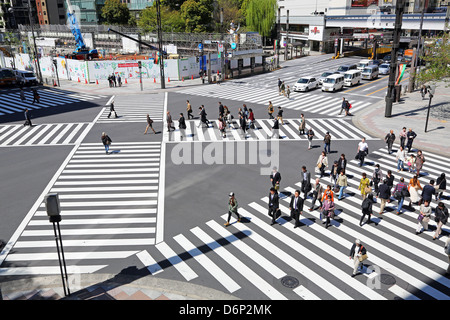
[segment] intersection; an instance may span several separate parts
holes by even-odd
[[[339,114],[342,96],[349,100],[355,114],[367,110],[385,97],[386,76],[334,94],[314,90],[307,93],[292,92],[289,100],[278,94],[276,83],[279,77],[292,87],[299,76],[319,76],[323,72],[358,59],[354,57],[332,60],[326,54],[283,63],[283,68],[272,73],[215,84],[171,89],[164,93],[116,94],[115,103],[118,118],[107,118],[109,107],[105,105],[110,96],[71,92],[66,90],[48,89],[49,102],[35,109],[34,128],[22,126],[22,104],[12,108],[5,103],[0,126],[0,146],[3,188],[12,188],[2,200],[2,212],[7,218],[1,229],[4,245],[0,259],[0,277],[9,278],[60,274],[51,228],[42,198],[49,192],[57,192],[61,198],[62,216],[61,229],[69,273],[129,274],[190,283],[225,292],[242,299],[366,300],[403,299],[408,300],[449,299],[450,281],[444,274],[448,264],[443,253],[444,236],[433,242],[431,231],[416,236],[418,207],[405,207],[401,215],[395,215],[396,200],[388,206],[387,213],[373,216],[373,224],[359,226],[362,199],[358,187],[363,171],[371,176],[375,164],[379,163],[383,171],[392,170],[396,184],[401,176],[408,182],[413,173],[397,172],[395,155],[387,155],[384,141],[367,133],[352,122],[351,118]],[[300,228],[294,229],[289,210],[289,197],[301,185],[300,167],[304,164],[311,173],[312,183],[319,175],[314,170],[317,159],[323,148],[323,136],[328,130],[333,138],[328,161],[331,165],[343,152],[348,159],[347,172],[349,183],[345,200],[336,202],[337,212],[331,228],[325,229],[321,222],[318,209],[308,211],[312,198],[306,200]],[[282,176],[280,208],[283,214],[271,227],[267,206],[270,183],[268,175],[261,175],[261,169],[268,163],[242,161],[237,151],[228,162],[179,164],[173,157],[181,144],[203,152],[209,147],[232,145],[245,152],[244,159],[250,157],[251,144],[279,159],[278,167]],[[236,120],[223,139],[217,127],[218,101],[228,106],[233,116],[244,103],[255,111],[256,128],[243,137]],[[186,139],[182,140],[180,131],[166,132],[165,113],[170,110],[177,129],[179,112],[186,114],[186,99],[191,102],[196,118],[198,105],[204,104],[212,124],[207,128],[198,128],[199,118],[187,121]],[[347,256],[355,238],[360,238],[368,249],[369,258],[359,276],[351,278],[352,263]],[[443,156],[427,152],[426,175],[420,178],[422,186],[450,169]],[[280,140],[275,142],[270,138],[272,121],[267,116],[268,100],[283,107],[285,125],[280,125]],[[244,221],[224,228],[229,192],[235,192]],[[305,114],[307,126],[316,132],[312,150],[307,150],[307,138],[298,132],[300,112]],[[368,140],[370,152],[362,168],[354,158],[358,143],[363,136]],[[113,139],[109,155],[105,153],[99,137],[104,131]],[[157,134],[144,134],[147,112],[152,117]],[[295,277],[300,284],[294,288],[285,287],[281,280],[287,276]],[[21,186],[29,184],[35,189],[32,196],[20,195]],[[24,175],[12,176],[21,172],[21,160],[29,156],[37,160],[25,162]],[[1,93],[0,100],[14,99],[14,93]],[[319,178],[323,185],[330,184],[330,176]],[[450,205],[447,192],[443,203]],[[444,226],[443,234],[448,236],[449,228]],[[376,213],[380,201],[373,206]],[[430,221],[431,230],[436,222]],[[395,281],[380,281],[389,278]]]

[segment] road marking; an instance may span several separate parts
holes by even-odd
[[[186,280],[187,281],[189,281],[198,277],[198,276],[179,256],[164,242],[162,242],[155,245],[155,246],[168,261],[175,267]]]
[[[152,275],[155,275],[165,270],[163,270],[163,269],[146,250],[144,250],[136,254],[139,259]]]

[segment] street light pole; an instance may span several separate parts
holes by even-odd
[[[415,83],[417,75],[417,68],[418,58],[420,54],[421,42],[421,36],[423,27],[423,23],[425,10],[425,3],[422,3],[421,13],[421,17],[419,31],[417,48],[415,52],[412,70],[410,79],[408,87],[408,92],[412,92],[413,91],[415,87]]]
[[[28,10],[30,25],[32,34],[35,57],[37,65],[37,69],[41,85],[43,82],[42,74],[41,72],[39,60],[38,55],[35,38],[34,31],[34,25],[32,17],[31,8],[31,4],[30,0],[28,0]]]
[[[284,60],[287,61],[288,59],[288,46],[289,28],[289,10],[287,10],[286,21],[286,37],[285,39],[286,43],[284,55]]]
[[[163,50],[162,43],[162,36],[161,17],[160,0],[156,0],[157,18],[158,41],[159,48],[159,52],[160,58],[159,56],[160,67],[161,87],[161,89],[165,89],[165,85],[164,64]]]

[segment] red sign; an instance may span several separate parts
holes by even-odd
[[[138,67],[138,63],[119,63],[118,66],[120,68],[134,67]]]
[[[314,33],[316,36],[316,34],[321,32],[320,31],[317,27],[314,27],[314,29],[311,29],[311,33]]]

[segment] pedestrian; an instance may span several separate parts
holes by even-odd
[[[327,186],[322,196],[322,198],[321,200],[323,204],[325,200],[329,200],[333,202],[334,202],[334,193],[331,188],[331,185],[327,185]]]
[[[32,104],[36,103],[34,102],[40,103],[40,96],[35,88],[32,89],[33,99]]]
[[[114,86],[115,88],[117,85],[116,78],[114,74],[114,72],[111,76],[112,80],[113,80]]]
[[[248,123],[248,128],[251,129],[255,129],[255,119],[254,114],[252,108],[249,108]]]
[[[218,120],[218,126],[219,130],[221,133],[223,138],[226,138],[226,123],[223,117],[219,117]]]
[[[324,137],[324,152],[329,154],[331,151],[330,152],[331,137],[330,133],[327,131]]]
[[[408,172],[413,173],[415,170],[415,161],[416,159],[414,154],[409,154],[409,155],[406,160],[406,164],[408,165]]]
[[[367,156],[369,152],[368,145],[366,142],[365,138],[362,138],[362,141],[358,143],[357,154],[355,158],[360,160],[359,168],[363,166],[365,157]]]
[[[19,95],[22,102],[26,101],[26,99],[23,88],[20,88]]]
[[[436,183],[436,191],[435,198],[436,196],[436,201],[441,200],[442,200],[443,194],[443,193],[446,189],[446,180],[445,173],[441,173],[441,175],[437,178]]]
[[[320,178],[322,178],[325,174],[325,170],[328,166],[328,161],[325,150],[324,152],[323,150],[322,152],[318,159],[316,163],[316,167],[320,173]]]
[[[286,95],[289,100],[290,100],[290,94],[291,92],[290,87],[288,84],[286,90]]]
[[[359,239],[356,239],[354,244],[352,246],[350,252],[350,259],[354,259],[354,267],[352,275],[352,277],[354,277],[359,273],[357,273],[359,269],[362,265],[362,263],[366,258],[367,260],[367,251]]]
[[[107,154],[109,154],[109,148],[112,142],[112,141],[108,135],[104,132],[103,131],[101,138],[101,140],[105,148],[106,155]]]
[[[345,116],[352,116],[352,114],[350,112],[351,107],[352,109],[352,105],[348,102],[350,101],[346,100],[345,109],[344,108],[345,112]]]
[[[112,78],[111,80],[111,75],[109,75],[107,79],[108,81],[108,82],[110,89],[113,85]]]
[[[316,200],[318,200],[320,205],[319,208],[320,211],[322,207],[322,201],[323,187],[320,183],[320,179],[318,178],[316,178],[313,190],[313,199],[310,206],[309,211],[313,211],[314,209],[315,204]]]
[[[368,194],[371,193],[371,189],[369,185],[370,184],[370,180],[367,177],[365,172],[362,173],[362,178],[360,179],[360,183],[358,189],[359,190],[360,190],[362,198],[365,199]]]
[[[371,216],[373,212],[372,210],[373,202],[373,195],[370,193],[362,202],[361,208],[362,210],[362,216],[360,220],[360,224],[358,225],[362,226],[365,216],[368,215],[368,219],[366,222],[368,225],[371,221]]]
[[[305,134],[305,131],[306,123],[304,114],[302,112],[300,119],[299,134]]]
[[[245,119],[248,120],[249,111],[246,105],[247,104],[243,104],[243,110],[242,108],[243,114]]]
[[[401,211],[404,201],[405,197],[410,196],[407,186],[404,182],[404,178],[402,177],[401,176],[400,181],[396,186],[393,191],[393,197],[397,199],[398,203],[397,211],[397,215],[401,213]]]
[[[189,101],[190,100],[186,100],[187,107],[186,108],[187,112],[188,120],[195,118],[194,117],[192,113],[193,113],[192,107]]]
[[[122,85],[122,83],[120,74],[118,74],[117,76],[117,80],[120,88]]]
[[[303,206],[304,202],[302,198],[300,196],[300,192],[299,190],[295,190],[294,194],[291,198],[289,209],[291,213],[290,212],[290,217],[294,219],[295,222],[294,227],[295,228],[299,227],[300,225],[299,219],[303,212]]]
[[[422,100],[425,99],[426,93],[427,95],[428,90],[426,85],[422,85],[420,89],[420,93],[421,93]]]
[[[313,128],[309,128],[307,132],[308,144],[308,150],[312,149],[312,141],[314,137],[314,135],[315,135],[313,130],[311,129]]]
[[[387,145],[388,154],[391,154],[392,152],[392,147],[396,137],[393,131],[394,130],[390,130],[390,131],[385,137],[385,141]]]
[[[277,120],[281,121],[281,124],[284,125],[283,116],[283,111],[285,110],[282,110],[281,106],[278,106],[278,109]]]
[[[397,172],[405,170],[404,169],[404,165],[406,158],[406,151],[400,146],[398,150],[397,151],[396,157],[397,163]]]
[[[153,121],[150,117],[148,113],[146,116],[147,124],[144,134],[147,134],[148,129],[151,128],[151,129],[155,135],[156,133],[153,127],[152,128]]]
[[[393,187],[394,182],[395,178],[395,176],[393,175],[391,170],[388,170],[387,173],[386,178],[388,187],[390,191]]]
[[[330,224],[331,219],[334,219],[335,206],[333,200],[329,198],[326,198],[323,202],[321,213],[321,219],[322,221],[322,216],[326,218],[326,220],[322,223],[325,224],[325,228],[327,229],[331,223]],[[331,186],[329,186],[330,188],[331,190]]]
[[[381,169],[379,164],[376,164],[372,176],[371,185],[373,185],[374,189],[375,195],[378,196],[379,190],[378,186],[380,182],[383,178],[383,173]]]
[[[242,133],[245,140],[247,139],[247,135],[246,133],[247,127],[247,123],[245,118],[243,114],[241,114],[240,117],[239,121],[241,130],[242,130]]]
[[[206,116],[207,116],[207,114],[204,105],[201,105],[199,108],[200,112],[199,113],[201,121],[200,122],[198,127],[200,127],[202,124],[203,123],[207,126],[205,127],[209,127],[209,121]]]
[[[443,202],[439,202],[437,207],[435,209],[435,214],[436,230],[432,240],[434,240],[438,239],[441,234],[442,226],[446,224],[448,220],[449,216],[448,210],[445,206]]]
[[[223,118],[224,112],[224,107],[221,102],[218,102],[219,108],[219,116],[222,116]]]
[[[431,179],[428,185],[424,186],[422,190],[421,199],[419,202],[419,204],[421,204],[425,201],[427,201],[431,203],[432,199],[432,196],[436,194],[436,190],[434,186],[435,181],[432,179]]]
[[[417,157],[416,155],[415,162],[416,173],[420,178],[420,172],[422,169],[425,162],[425,158],[421,150],[418,150],[417,153]]]
[[[272,185],[272,187],[274,187],[277,192],[278,192],[280,188],[281,174],[277,171],[277,167],[273,167],[272,172],[270,176],[270,180]]]
[[[337,180],[339,175],[338,166],[338,162],[339,161],[335,160],[330,170],[330,183],[334,184],[333,185],[333,189],[335,189],[337,185]]]
[[[270,119],[274,119],[273,115],[274,111],[274,109],[273,105],[271,101],[269,101],[268,111],[269,119],[270,121]]]
[[[226,223],[225,224],[226,227],[230,225],[230,221],[232,214],[235,214],[237,217],[237,221],[240,222],[241,222],[241,217],[238,212],[238,203],[233,192],[232,191],[229,195],[228,206],[228,218]]]
[[[29,111],[27,107],[24,112],[25,121],[24,126],[29,125],[31,127],[32,125],[30,112]]]
[[[345,156],[345,154],[341,154],[340,158],[338,160],[338,173],[342,170],[346,171],[347,160]]]
[[[404,148],[405,148],[405,144],[407,137],[406,127],[405,128],[404,126],[400,132],[399,137],[400,135],[400,145]]]
[[[408,190],[410,194],[410,198],[409,207],[412,208],[411,204],[418,204],[420,200],[420,197],[418,191],[423,189],[421,185],[417,175],[414,175],[413,178],[410,179],[408,186]]]
[[[175,129],[174,125],[173,127],[173,122],[172,117],[169,111],[167,111],[166,119],[167,123],[167,130],[168,128],[167,132],[170,132],[170,129],[176,130]]]
[[[338,177],[336,183],[339,188],[339,191],[338,200],[342,200],[344,196],[344,189],[348,187],[348,179],[345,173],[344,169],[343,168],[340,172]]]
[[[273,186],[270,190],[269,198],[268,203],[268,215],[273,218],[272,219],[271,225],[273,225],[276,223],[275,221],[281,214],[279,207],[279,197],[277,192],[275,188]]]
[[[417,136],[417,135],[410,127],[409,130],[407,133],[407,144],[408,152],[411,152],[411,148],[412,148],[413,141]]]
[[[285,88],[286,89],[285,83],[283,80],[280,88],[281,93],[279,94],[283,94],[281,95],[286,96]]]
[[[306,166],[302,166],[302,171],[301,173],[302,177],[301,190],[304,194],[304,201],[305,199],[306,201],[307,195],[312,188],[311,185],[311,177],[310,172],[307,171]]]
[[[114,112],[114,118],[117,118],[117,114],[115,110],[114,103],[111,103],[110,106],[110,111],[107,117],[107,118],[111,118],[110,117]]]
[[[379,214],[383,214],[386,203],[389,201],[390,197],[390,189],[388,185],[387,186],[387,181],[385,178],[380,186],[379,184],[379,197],[381,200],[380,209]]]
[[[281,139],[281,137],[279,133],[279,124],[278,119],[275,119],[272,127],[272,133],[271,138],[275,137],[274,136],[279,139]]]
[[[345,109],[346,111],[347,106],[347,102],[344,96],[342,99],[341,109],[339,113],[340,116]]]
[[[431,212],[430,201],[426,200],[420,206],[420,212],[418,218],[418,226],[416,230],[416,236],[424,231],[428,231],[428,224],[430,220]]]
[[[185,121],[185,119],[183,113],[180,113],[180,117],[178,121],[180,133],[180,135],[181,141],[185,136],[185,131],[187,127]]]
[[[281,90],[282,80],[281,82],[280,78],[278,78],[278,87],[279,95],[281,95]]]
[[[445,249],[445,253],[447,254],[448,258],[449,265],[447,269],[446,274],[450,275],[450,236],[448,236],[444,247]]]

